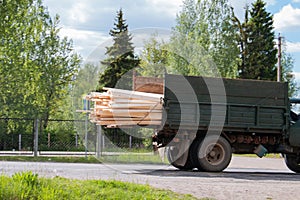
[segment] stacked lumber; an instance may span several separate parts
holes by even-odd
[[[112,88],[102,88],[106,91],[101,93],[96,92],[92,92],[84,98],[95,103],[93,107],[90,111],[90,115],[89,115],[91,122],[96,123],[100,125],[104,125],[111,128],[116,127],[138,125],[160,125],[162,117],[162,95],[158,94],[141,92],[124,90]]]

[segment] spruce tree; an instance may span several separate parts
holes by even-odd
[[[134,54],[134,49],[132,41],[131,43],[132,37],[128,30],[128,26],[125,19],[123,19],[123,12],[121,8],[117,13],[117,16],[114,24],[114,28],[110,30],[109,34],[113,37],[113,45],[106,48],[106,54],[108,58],[100,62],[105,68],[104,72],[100,74],[99,81],[99,89],[97,90],[102,90],[103,87],[115,87],[118,81],[122,76],[135,67],[137,67],[140,61]],[[130,88],[130,86],[127,86],[126,90]]]
[[[276,80],[276,66],[277,60],[276,56],[277,52],[274,41],[275,37],[273,23],[273,16],[268,12],[267,12],[265,7],[266,5],[262,0],[258,0],[252,4],[252,8],[248,11],[248,8],[246,9],[245,22],[241,25],[235,17],[235,23],[239,26],[240,32],[240,42],[242,63],[239,66],[239,78],[251,79],[272,80]],[[250,14],[250,18],[248,20],[248,13]]]
[[[115,20],[114,27],[110,30],[109,34],[113,37],[113,45],[109,47],[106,47],[106,52],[107,58],[100,63],[106,69],[100,74],[99,81],[99,85],[97,90],[101,92],[103,87],[110,87],[112,88],[117,87],[121,89],[132,90],[132,75],[128,72],[132,69],[138,66],[140,61],[134,54],[134,49],[132,41],[131,43],[132,37],[128,30],[128,26],[125,19],[123,17],[123,12],[121,8],[117,13],[117,16]],[[109,139],[112,142],[117,146],[122,147],[128,146],[129,140],[129,136],[125,132],[120,129],[104,129],[105,134]]]

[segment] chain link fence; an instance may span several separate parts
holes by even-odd
[[[140,137],[140,133],[139,130],[132,129],[128,129],[125,131],[118,129],[101,129],[101,135],[99,135],[99,130],[95,124],[91,123],[87,120],[49,120],[46,122],[40,119],[38,127],[38,145],[37,150],[40,152],[56,151],[57,152],[97,152],[97,150],[103,152],[118,152],[118,151],[143,149],[151,150],[151,144],[150,137]],[[4,118],[0,118],[0,153],[4,151],[20,151],[33,152],[35,143],[35,119]],[[46,128],[42,126],[46,124]]]
[[[38,148],[41,151],[84,151],[85,149],[85,144],[83,140],[84,138],[81,137],[82,134],[76,130],[76,124],[83,124],[86,122],[83,120],[49,120],[47,123],[47,128],[39,127]],[[45,122],[41,120],[40,124],[44,126]],[[90,130],[90,132],[94,132],[94,130]]]
[[[33,149],[33,144],[34,120],[30,119],[7,118],[0,118],[0,150],[5,151],[3,150],[8,150],[15,151],[15,150],[22,151],[20,150],[27,151],[32,151]]]

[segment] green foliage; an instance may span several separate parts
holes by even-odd
[[[89,63],[88,63],[83,66],[80,69],[77,76],[76,77],[75,83],[72,92],[72,100],[73,104],[71,110],[73,110],[73,113],[76,120],[86,120],[87,116],[86,113],[75,112],[77,111],[75,110],[82,110],[84,109],[84,105],[83,98],[89,93],[93,91],[96,91],[97,87],[98,80],[99,74],[99,67],[93,64]],[[84,138],[85,130],[85,123],[75,123],[72,127],[76,129],[77,134],[78,134],[83,138]],[[96,137],[95,125],[90,123],[88,123],[88,135],[94,140]],[[90,107],[93,107],[93,102],[88,102],[90,103]]]
[[[196,75],[217,76],[216,71],[219,71],[219,74],[224,77],[235,77],[239,61],[238,56],[238,49],[236,41],[232,39],[236,37],[236,30],[230,22],[232,12],[228,5],[228,0],[202,0],[198,1],[192,0],[184,0],[183,7],[176,20],[177,24],[174,28],[170,44],[170,53],[169,64],[175,73],[180,73],[186,75]]]
[[[288,54],[285,50],[284,52],[283,50],[281,59],[282,75],[281,80],[285,82],[288,82],[289,86],[289,97],[292,97],[298,91],[299,87],[296,82],[295,79],[294,75],[292,74],[293,72],[294,60],[290,54]]]
[[[155,77],[163,77],[164,74],[168,63],[168,44],[162,41],[157,41],[155,34],[154,36],[149,39],[144,45],[144,48],[141,55],[141,62],[140,67],[138,71],[142,76]]]
[[[117,181],[89,180],[74,180],[57,177],[49,179],[50,178],[39,178],[31,172],[22,172],[24,173],[17,174],[12,177],[0,176],[0,199],[14,200],[19,199],[40,199],[45,200],[58,199],[137,199],[135,200],[144,199],[196,199],[190,195],[182,195],[166,190],[155,189],[147,185],[141,185]]]
[[[251,9],[246,8],[244,22],[241,23],[234,15],[232,19],[236,27],[239,31],[239,35],[238,39],[240,48],[240,57],[242,58],[242,62],[239,66],[239,78],[252,79],[271,80],[275,81],[277,78],[277,55],[278,51],[275,45],[275,36],[273,24],[273,16],[267,12],[265,7],[266,5],[262,0],[258,0],[253,3]],[[292,96],[298,89],[292,73],[294,61],[290,54],[287,53],[283,48],[281,60],[282,73],[280,79],[289,83],[289,96]]]
[[[44,151],[44,150],[59,151],[65,151],[76,150],[75,143],[76,132],[74,124],[74,122],[61,121],[53,122],[55,121],[50,121],[46,129],[45,129],[40,133],[39,142],[39,150]],[[49,147],[48,144],[48,139],[49,141]]]
[[[56,112],[59,104],[68,94],[70,85],[79,65],[79,58],[73,51],[72,42],[66,38],[62,39],[58,36],[59,28],[58,29],[59,18],[57,15],[53,21],[47,10],[42,4],[41,0],[26,0],[22,1],[10,0],[6,0],[0,7],[0,34],[1,38],[0,49],[0,55],[1,59],[0,64],[0,116],[32,118],[40,117],[45,120],[44,128],[47,126],[47,121],[51,113]]]
[[[123,11],[120,9],[117,13],[116,21],[114,24],[115,27],[111,30],[110,29],[110,34],[113,38],[113,45],[107,48],[106,54],[108,58],[100,62],[105,68],[104,72],[100,74],[99,81],[99,86],[98,90],[102,90],[103,87],[115,87],[120,78],[124,78],[125,82],[120,85],[126,89],[131,89],[130,81],[127,81],[125,76],[126,73],[135,67],[137,67],[140,61],[134,54],[134,48],[131,41],[132,39],[131,35],[128,32],[128,26],[123,18]]]
[[[5,0],[0,6],[0,59],[0,117],[9,118],[22,118],[26,119],[39,118],[43,118],[41,126],[46,130],[49,118],[61,117],[69,119],[73,117],[70,108],[70,104],[68,100],[74,75],[76,74],[79,66],[80,60],[78,55],[74,53],[72,42],[66,38],[59,38],[59,17],[51,18],[47,10],[42,4],[42,0],[26,0],[22,1],[12,0]],[[19,120],[0,121],[0,140],[5,143],[18,134],[22,134],[22,137],[29,135],[32,136],[32,123]],[[29,147],[33,145],[23,141],[23,145]],[[0,148],[6,149],[5,145]]]
[[[72,98],[74,105],[73,107],[77,109],[82,110],[83,108],[83,97],[88,94],[88,93],[96,90],[97,82],[98,81],[99,69],[100,68],[95,65],[90,63],[87,63],[79,69],[79,71],[76,77],[75,83],[72,92]],[[81,117],[77,116],[76,120],[77,119],[84,119]]]
[[[36,187],[38,184],[38,175],[36,174],[31,173],[33,172],[25,172],[23,173],[17,173],[12,176],[13,181],[19,182],[27,187],[32,188]]]
[[[19,134],[23,135],[22,136],[22,149],[25,150],[31,150],[33,145],[32,137],[33,125],[33,120],[10,119],[1,119],[0,122],[0,150],[11,150],[13,149],[18,150],[18,146]]]
[[[0,198],[3,199],[32,199],[36,192],[39,185],[38,175],[31,172],[25,172],[21,173],[17,173],[12,176],[10,183],[10,185],[6,185],[8,180],[3,175],[0,179],[2,179],[0,185]],[[8,191],[2,191],[6,189]]]
[[[47,126],[48,120],[51,114],[58,112],[61,105],[61,103],[66,103],[65,100],[69,97],[70,91],[70,86],[72,85],[74,77],[77,73],[80,61],[78,56],[73,53],[72,43],[65,38],[61,40],[58,36],[59,29],[58,28],[59,19],[57,16],[54,21],[49,23],[45,30],[48,33],[43,40],[43,47],[39,53],[38,51],[39,58],[37,61],[39,66],[41,67],[40,72],[42,73],[41,78],[42,81],[39,84],[39,98],[41,98],[41,105],[38,111],[46,110],[41,114],[41,118],[45,120],[44,128],[48,127]],[[59,111],[63,113],[67,112],[70,113],[71,110],[68,107],[65,111]]]
[[[232,17],[234,22],[238,28],[240,33],[239,38],[241,53],[242,62],[239,66],[239,78],[251,79],[272,80],[276,80],[276,64],[277,60],[276,58],[277,50],[274,44],[275,34],[274,36],[273,17],[271,14],[267,12],[265,6],[266,5],[262,0],[258,0],[252,4],[252,8],[249,10],[247,6],[245,16],[245,20],[242,24],[236,17]]]

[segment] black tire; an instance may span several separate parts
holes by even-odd
[[[172,166],[173,166],[181,170],[192,170],[193,168],[192,164],[189,158],[189,155],[186,162],[184,166],[178,164],[177,161],[181,158],[177,158],[176,160],[173,158],[176,158],[178,153],[178,149],[176,148],[172,149],[170,147],[167,153],[167,156],[168,160]]]
[[[208,136],[203,139],[198,141],[198,147],[197,145],[196,155],[197,157],[193,159],[198,163],[196,163],[200,171],[215,172],[220,172],[224,170],[229,164],[231,160],[232,156],[232,151],[231,147],[229,143],[226,139],[221,136],[220,136],[210,135],[212,136]]]
[[[286,165],[289,169],[297,173],[300,173],[300,158],[299,158],[295,155],[288,154],[284,154],[284,157]]]
[[[197,154],[198,154],[197,152],[199,144],[202,140],[204,138],[196,138],[191,145],[189,151],[189,157],[191,164],[193,167],[198,169],[198,171],[203,171],[203,170],[199,164],[198,162],[198,158]]]

